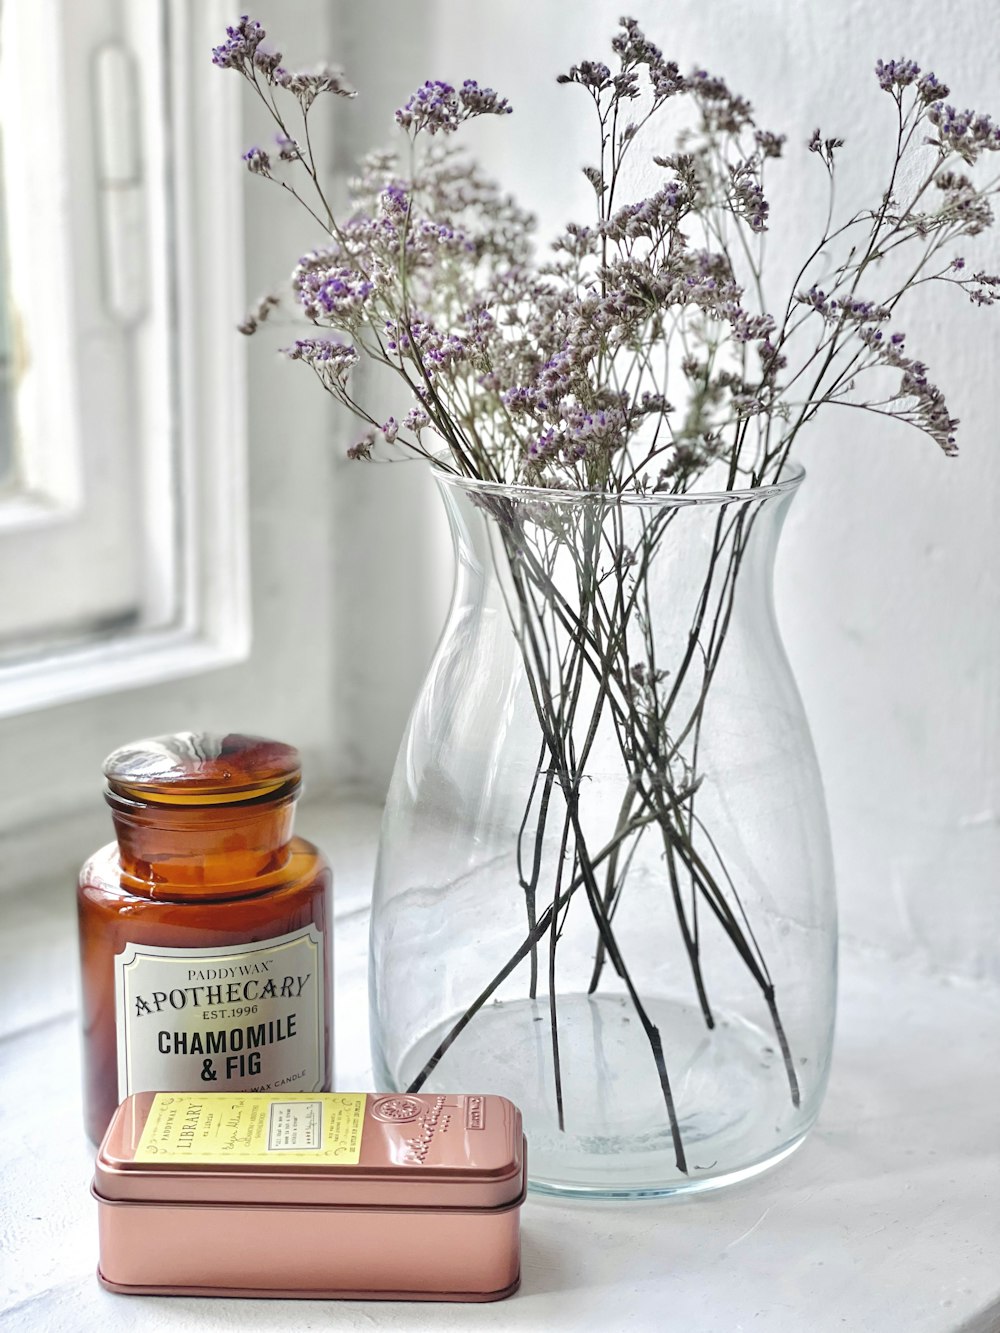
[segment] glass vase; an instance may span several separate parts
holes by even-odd
[[[376,1080],[383,1090],[497,1092],[512,1098],[524,1112],[532,1187],[542,1191],[622,1197],[681,1193],[735,1183],[781,1160],[801,1142],[818,1114],[831,1056],[836,988],[836,911],[829,836],[821,783],[803,708],[778,634],[772,595],[773,559],[782,523],[803,474],[793,469],[777,484],[754,490],[615,497],[507,487],[438,474],[457,554],[454,596],[443,634],[402,743],[384,815],[371,919],[370,964],[371,1029]]]

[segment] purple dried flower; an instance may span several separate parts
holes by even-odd
[[[646,199],[625,206],[599,225],[598,231],[609,239],[616,241],[633,240],[641,237],[652,240],[659,240],[676,229],[691,205],[690,196],[678,182],[671,182],[655,194]]]
[[[571,392],[573,385],[572,373],[577,359],[570,345],[566,344],[561,350],[547,360],[542,366],[537,379],[537,387],[547,399],[558,400]]]
[[[602,173],[600,169],[592,166],[585,166],[581,169],[599,198],[606,193],[607,187]]]
[[[493,89],[480,87],[474,80],[466,80],[458,91],[450,84],[440,81],[426,81],[408,100],[405,106],[395,112],[396,122],[405,130],[414,134],[425,132],[431,135],[453,132],[463,121],[485,114],[502,115],[510,114],[512,110],[507,100],[498,96]]]
[[[993,221],[993,211],[987,196],[977,189],[971,179],[963,174],[949,171],[940,171],[935,179],[935,184],[943,193],[944,197],[941,209],[935,217],[940,224],[958,224],[963,235],[976,235],[990,227]]]
[[[281,350],[288,359],[301,361],[314,369],[326,388],[334,392],[345,389],[351,372],[360,358],[356,348],[350,344],[332,339],[298,339],[293,346]]]
[[[293,72],[283,69],[276,70],[274,74],[274,83],[296,96],[304,112],[308,112],[316,98],[322,94],[327,93],[347,98],[355,98],[356,92],[345,80],[343,71],[330,65],[323,64],[311,71],[299,71]]]
[[[829,137],[823,140],[819,127],[813,133],[808,143],[809,151],[820,155],[828,170],[832,172],[834,165],[834,155],[836,150],[844,146],[844,139],[837,137]]]
[[[296,140],[282,133],[277,133],[276,138],[276,143],[278,147],[280,160],[287,162],[300,160],[302,156],[300,147]]]
[[[465,80],[457,95],[465,112],[464,119],[482,115],[510,115],[513,109],[506,98],[500,98],[492,88],[482,88],[473,80]]]
[[[639,89],[638,76],[633,69],[613,77],[612,84],[619,99],[632,100],[639,96]]]
[[[881,322],[891,319],[891,313],[889,309],[874,302],[852,297],[844,297],[830,302],[831,313],[842,320],[850,320],[860,323]]]
[[[611,40],[612,49],[620,56],[623,67],[642,64],[649,65],[659,65],[663,59],[661,49],[646,38],[635,18],[621,17],[619,25],[624,31],[615,35]]]
[[[296,267],[292,277],[293,287],[307,317],[315,321],[327,319],[343,324],[352,324],[360,317],[366,302],[374,291],[374,284],[360,269],[340,263],[336,253],[319,251],[305,256]]]
[[[600,464],[606,461],[625,444],[625,416],[618,407],[591,412],[571,411],[568,415],[568,429],[564,452],[568,461],[586,461],[590,463]]]
[[[745,219],[749,224],[752,231],[760,233],[766,230],[769,208],[757,175],[757,163],[753,158],[729,167],[731,183],[729,198],[729,204],[735,216]]]
[[[891,316],[891,311],[886,307],[873,302],[849,296],[841,297],[828,297],[826,293],[815,285],[807,291],[796,293],[796,300],[802,304],[809,306],[829,322],[840,324],[850,321],[860,324],[887,321]]]
[[[775,134],[769,131],[757,130],[754,137],[763,158],[778,158],[782,156],[783,146],[786,140],[787,136],[783,134]]]
[[[371,429],[363,437],[347,450],[347,458],[354,460],[370,460],[371,452],[375,442],[375,432]]]
[[[775,386],[778,372],[786,367],[788,363],[788,358],[777,350],[770,340],[766,338],[758,344],[757,350],[761,361],[764,384],[773,390]]]
[[[250,335],[257,331],[258,326],[266,320],[272,311],[280,305],[280,298],[274,294],[268,294],[248,314],[244,321],[237,326],[238,331],[245,335]]]
[[[936,101],[928,107],[927,120],[937,128],[938,138],[927,140],[939,148],[943,155],[953,151],[969,164],[974,163],[983,151],[1000,151],[1000,127],[996,126],[988,115],[980,114],[970,110],[958,111],[951,105]]]
[[[686,88],[695,98],[701,109],[706,128],[712,133],[738,134],[746,127],[752,124],[753,110],[751,104],[745,98],[732,93],[723,79],[709,74],[703,69],[696,69],[687,77]]]
[[[640,399],[632,405],[631,415],[636,418],[652,415],[668,415],[674,411],[673,405],[666,399],[662,393],[645,390],[641,395]]]
[[[302,360],[309,364],[328,364],[350,368],[357,364],[359,357],[357,349],[352,345],[336,339],[313,338],[297,340],[291,348],[283,349],[285,355],[294,360]]]
[[[501,400],[506,408],[512,415],[533,414],[537,409],[537,396],[534,390],[525,386],[518,386],[505,390],[501,395]]]
[[[875,73],[881,88],[886,91],[899,91],[917,81],[920,75],[920,68],[914,61],[906,59],[884,62],[880,59],[876,62]]]
[[[387,443],[391,444],[395,442],[398,436],[399,426],[394,417],[390,416],[381,428],[382,433]]]
[[[603,62],[583,61],[578,65],[572,66],[569,73],[557,76],[557,83],[577,83],[595,93],[599,93],[611,87],[611,70]]]
[[[933,73],[929,72],[921,77],[917,83],[918,94],[923,103],[928,104],[948,96],[950,89],[947,85],[937,79]]]
[[[276,71],[280,68],[282,57],[280,52],[265,51],[258,48],[253,54],[253,67],[264,76],[268,83],[274,83]]]
[[[715,432],[706,432],[697,438],[679,443],[674,448],[670,463],[660,472],[654,489],[664,489],[677,479],[684,483],[688,478],[702,472],[716,460],[724,455],[725,449],[722,438]]]
[[[419,360],[428,374],[432,375],[436,372],[453,365],[464,357],[464,346],[454,334],[443,335],[425,319],[415,316],[406,324],[398,324],[393,321],[386,321],[387,349],[396,353],[399,357]]]
[[[815,284],[805,292],[796,293],[795,299],[799,302],[812,308],[822,315],[827,316],[830,311],[829,299],[824,291]]]
[[[660,48],[648,40],[635,19],[624,16],[619,22],[623,31],[612,39],[612,48],[620,58],[623,71],[629,72],[638,66],[646,66],[649,79],[656,101],[660,102],[684,90],[685,82],[676,63],[664,61]]]
[[[964,284],[970,299],[973,303],[980,306],[993,305],[1000,299],[1000,274],[989,274],[984,271],[979,271],[974,274],[971,280]]]
[[[676,63],[672,61],[650,66],[649,72],[655,98],[659,103],[687,89],[687,82],[681,74]]]
[[[427,81],[411,96],[403,108],[397,109],[395,119],[402,128],[418,133],[423,130],[433,135],[439,132],[450,132],[457,129],[459,123],[458,104],[454,88],[449,84],[439,81]]]
[[[595,232],[589,227],[572,222],[567,225],[565,232],[554,240],[552,244],[553,251],[562,251],[577,260],[582,260],[597,252]]]
[[[530,442],[527,449],[527,454],[530,460],[537,463],[542,463],[550,460],[558,456],[564,443],[564,437],[561,433],[550,427],[539,436]]]
[[[495,327],[495,320],[493,314],[486,307],[482,307],[466,312],[464,319],[466,340],[469,346],[476,350],[485,350]]]
[[[379,197],[379,202],[383,213],[394,222],[402,222],[407,216],[410,210],[410,202],[408,193],[404,185],[398,181],[391,181],[382,191]]]
[[[913,362],[910,368],[904,371],[898,391],[897,397],[911,397],[916,400],[909,418],[936,441],[948,457],[958,453],[955,432],[960,423],[958,419],[951,418],[942,391],[928,381],[926,368],[922,363]]]
[[[258,21],[250,19],[248,15],[242,15],[236,24],[226,27],[227,41],[212,50],[212,60],[219,68],[235,69],[243,74],[247,72],[249,62],[253,61],[257,48],[266,35],[264,30]]]
[[[959,424],[958,419],[951,418],[941,390],[929,381],[926,364],[905,355],[903,334],[895,334],[887,340],[879,328],[869,325],[858,330],[858,336],[875,354],[876,362],[902,372],[900,383],[894,398],[914,400],[912,407],[898,409],[892,414],[930,435],[948,457],[958,453],[955,432]]]
[[[734,339],[741,343],[766,340],[775,331],[775,323],[771,315],[754,315],[735,305],[726,312]]]
[[[259,174],[266,177],[270,175],[271,167],[270,157],[266,151],[258,147],[252,147],[243,156],[243,160],[247,165],[249,171],[254,174]]]
[[[430,419],[425,409],[421,406],[414,406],[405,416],[402,423],[402,428],[418,434],[429,425]]]
[[[738,418],[745,419],[763,413],[766,409],[766,404],[760,397],[749,393],[736,393],[731,396],[731,403]]]

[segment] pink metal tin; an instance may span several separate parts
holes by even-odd
[[[127,1293],[332,1298],[487,1301],[506,1297],[518,1287],[520,1263],[519,1211],[525,1195],[526,1164],[520,1111],[506,1099],[495,1095],[370,1094],[364,1099],[338,1094],[258,1098],[272,1117],[288,1106],[299,1119],[312,1108],[349,1100],[356,1104],[356,1128],[349,1148],[331,1147],[323,1160],[307,1161],[308,1151],[282,1157],[281,1144],[269,1144],[248,1163],[230,1159],[156,1160],[149,1139],[165,1115],[166,1094],[141,1093],[125,1099],[114,1116],[98,1153],[93,1189],[98,1204],[100,1240],[99,1279],[112,1291]],[[224,1093],[173,1094],[182,1148],[188,1119],[222,1125],[235,1099]],[[330,1157],[341,1150],[354,1155],[346,1165]]]

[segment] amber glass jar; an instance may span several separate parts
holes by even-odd
[[[300,757],[292,747],[253,736],[183,733],[144,741],[114,751],[105,762],[106,792],[117,836],[83,865],[78,892],[81,958],[85,1123],[90,1138],[99,1141],[120,1099],[140,1091],[313,1091],[331,1088],[331,1003],[330,870],[318,848],[292,834],[294,807],[300,788]]]

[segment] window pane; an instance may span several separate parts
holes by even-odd
[[[2,129],[0,129],[0,491],[13,480],[15,461],[15,445],[13,403],[13,395],[16,378],[16,352],[11,320],[6,217],[6,199],[4,186]]]
[[[242,355],[233,326],[244,303],[238,236],[240,189],[237,120],[218,104],[224,82],[204,54],[203,5],[160,0],[32,0],[31,4],[0,4],[0,123],[4,153],[0,199],[9,263],[0,278],[0,368],[6,367],[0,411],[7,409],[0,472],[0,715],[233,660],[246,652],[245,508],[239,486],[243,468]],[[224,149],[227,175],[221,186],[216,158]],[[200,179],[210,163],[215,173],[209,189]]]

